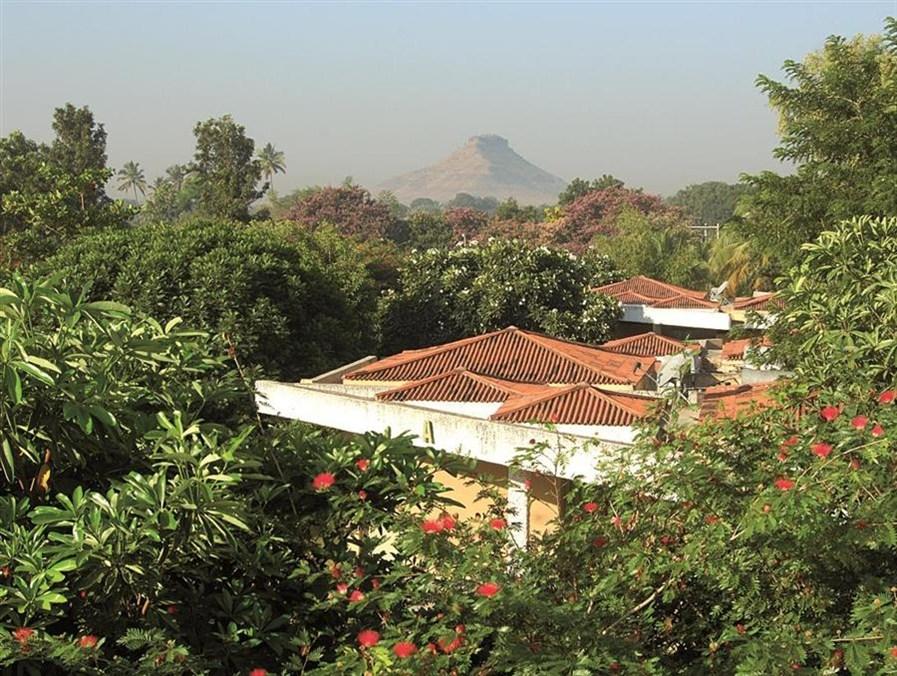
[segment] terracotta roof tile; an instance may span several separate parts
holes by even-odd
[[[490,419],[511,422],[533,422],[565,424],[620,426],[629,426],[638,420],[649,415],[664,400],[657,398],[603,390],[586,383],[550,388],[546,392],[513,397],[507,400]]]
[[[738,360],[744,359],[747,349],[752,346],[760,346],[767,347],[771,345],[771,341],[765,336],[759,341],[751,338],[731,340],[723,344],[721,353],[725,359]]]
[[[719,303],[698,298],[682,295],[678,295],[672,297],[650,302],[650,306],[658,308],[695,309],[711,309],[715,310],[719,308]]]
[[[732,305],[733,309],[738,310],[771,311],[784,309],[784,301],[776,293],[767,294],[744,298],[736,298]]]
[[[345,380],[404,382],[419,380],[463,368],[488,377],[517,382],[552,384],[567,384],[580,382],[637,385],[646,374],[653,373],[655,360],[646,358],[616,353],[583,344],[560,340],[512,327],[426,349],[404,352],[375,362],[346,375]]]
[[[689,347],[683,342],[652,332],[648,332],[611,341],[601,344],[602,348],[610,351],[641,356],[663,356],[681,353]]]
[[[706,299],[706,292],[689,289],[640,275],[618,282],[598,287],[594,290],[605,294],[614,296],[626,292],[632,292],[648,298],[659,300],[679,296],[684,296],[699,299]]]
[[[746,384],[738,385],[726,385],[710,387],[705,390],[699,414],[700,419],[710,419],[735,418],[742,414],[753,410],[757,411],[777,405],[771,394],[770,389],[776,383],[765,383],[753,385]]]
[[[501,402],[518,395],[539,392],[550,386],[524,383],[515,383],[480,375],[464,369],[456,369],[452,371],[409,383],[377,394],[378,399],[392,401],[411,401],[496,402]]]

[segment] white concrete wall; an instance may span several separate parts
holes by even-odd
[[[621,444],[631,444],[635,441],[636,433],[635,427],[627,426],[605,426],[583,425],[571,424],[567,425],[559,424],[557,427],[559,432],[567,434],[585,437],[592,437],[603,440],[615,442]]]
[[[617,440],[596,440],[590,437],[549,431],[545,428],[484,420],[473,417],[398,403],[384,402],[310,384],[290,384],[271,381],[256,381],[256,401],[260,413],[292,419],[354,433],[379,432],[397,435],[405,431],[417,436],[415,443],[423,447],[431,446],[452,453],[507,466],[517,456],[517,449],[531,447],[532,442],[543,443],[554,452],[559,450],[569,456],[564,466],[556,467],[556,475],[565,478],[581,477],[589,481],[599,481],[598,460],[610,460],[621,445]],[[523,469],[545,472],[546,466],[554,466],[554,457],[536,458]]]
[[[656,308],[644,305],[622,304],[623,313],[620,321],[658,325],[696,328],[720,331],[728,331],[731,327],[731,319],[728,314],[714,309],[690,309]]]
[[[394,402],[397,403],[403,403],[412,406],[453,413],[483,419],[487,419],[501,407],[502,402],[465,402],[443,401],[426,401],[410,400],[403,402]]]

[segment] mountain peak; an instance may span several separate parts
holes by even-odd
[[[420,196],[445,202],[462,192],[481,197],[491,196],[502,200],[511,197],[523,204],[553,203],[566,185],[565,181],[547,172],[527,161],[512,149],[507,139],[497,134],[484,134],[470,137],[465,145],[434,165],[393,178],[380,185],[380,189],[392,191],[401,202],[409,203]]]

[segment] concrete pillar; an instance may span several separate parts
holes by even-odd
[[[507,504],[508,508],[507,521],[514,543],[523,550],[527,547],[529,532],[529,492],[527,488],[527,473],[518,469],[509,468],[508,473]]]

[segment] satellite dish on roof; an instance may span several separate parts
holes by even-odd
[[[717,287],[712,287],[709,294],[710,300],[717,302],[723,300],[723,294],[727,288],[729,283],[727,280]]]

